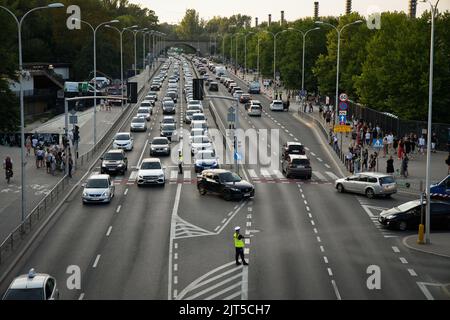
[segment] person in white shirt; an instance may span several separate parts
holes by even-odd
[[[423,155],[424,154],[425,144],[425,139],[423,135],[418,139],[419,152]]]
[[[390,151],[393,147],[394,138],[392,133],[389,133],[387,137],[387,141],[388,145],[387,151],[388,155]]]
[[[365,135],[366,145],[369,146],[370,146],[370,139],[371,135],[369,131],[367,131]]]

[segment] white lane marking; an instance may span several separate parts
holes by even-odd
[[[83,300],[85,294],[83,293],[81,293],[78,300]]]
[[[121,209],[121,205],[119,205],[116,210],[116,213],[119,213]]]
[[[395,253],[399,253],[401,251],[397,248],[399,247],[393,246],[392,247],[392,248]]]
[[[256,178],[258,177],[254,169],[248,169],[248,172],[251,178],[254,179],[252,178]]]
[[[311,152],[311,155],[315,157],[317,155],[313,152]]]
[[[309,206],[306,206],[306,210],[309,211],[310,211],[310,210]]]
[[[128,192],[129,189],[127,188],[124,192],[125,197],[126,196]]]
[[[316,171],[312,171],[312,174],[318,178],[320,180],[327,180],[320,172]]]
[[[250,253],[250,249],[249,248],[245,248],[244,250],[244,254],[248,255]]]
[[[178,253],[174,253],[174,260],[177,260],[178,258]]]
[[[329,169],[331,169],[331,166],[327,164],[324,164],[326,168],[327,167]]]
[[[318,232],[317,228],[314,228],[313,230],[316,235]]]
[[[316,159],[320,162],[322,162],[324,161],[320,158],[318,158]]]
[[[294,135],[292,133],[288,134],[292,137],[294,137]]]
[[[269,177],[272,175],[265,169],[261,169],[260,171],[262,176],[265,177]]]
[[[250,221],[246,223],[246,227],[251,227],[252,223]]]
[[[144,154],[148,144],[149,144],[149,139],[147,139],[144,145],[144,147],[142,151],[139,159],[137,165],[137,167],[139,167],[144,156]]]
[[[106,234],[106,235],[108,238],[112,230],[112,226],[111,225],[108,229],[107,233]]]
[[[321,238],[318,236],[316,237],[318,242],[320,243],[321,242]]]
[[[308,213],[309,218],[312,219],[312,214],[310,213]]]
[[[305,147],[305,150],[309,151],[311,150],[307,147]]]
[[[300,141],[296,138],[293,139],[297,142]]]
[[[227,218],[224,218],[221,223],[223,224],[224,223],[227,221]]]
[[[328,264],[329,263],[327,258],[325,255],[323,258],[325,263]]]
[[[408,261],[403,257],[401,257],[399,258],[403,265],[404,264],[408,264]]]
[[[96,268],[98,263],[101,256],[102,255],[98,254],[94,262],[93,267],[94,268]]]
[[[168,276],[168,300],[172,300],[172,270],[173,266],[172,265],[173,243],[173,242],[175,235],[176,219],[180,200],[182,187],[183,186],[182,184],[178,184],[173,208],[172,213],[171,221],[169,250]],[[178,243],[175,243],[175,249],[179,248],[178,247]],[[174,295],[176,297],[175,292]]]
[[[422,292],[428,300],[435,300],[431,293],[429,291],[427,287],[426,288],[426,283],[421,282],[417,282],[417,284]]]
[[[252,219],[252,215],[250,214],[248,214],[247,217],[247,219]]]
[[[417,273],[412,269],[408,269],[408,273],[409,272],[411,276],[417,276]]]
[[[334,180],[336,180],[340,178],[338,177],[333,173],[328,171],[324,172],[329,176]]]
[[[176,180],[178,176],[178,171],[174,170],[172,170],[170,174],[170,180]]]
[[[321,253],[322,252],[324,252],[325,251],[323,246],[320,246]]]
[[[131,172],[131,173],[128,179],[128,182],[135,182],[136,179],[138,174],[138,171],[135,171]]]
[[[241,295],[241,291],[240,293],[239,291],[235,293],[224,298],[222,299],[225,300],[231,300]],[[242,282],[242,285],[244,285],[244,282]],[[242,300],[244,300],[243,297]],[[247,300],[246,298],[245,300]]]
[[[307,205],[308,205],[308,202],[305,200],[304,199],[304,204]]]
[[[242,274],[240,273],[236,275],[235,275],[220,282],[197,293],[191,296],[186,297],[185,299],[188,300],[192,300],[209,292],[217,288],[242,276]]]
[[[333,276],[333,274],[331,268],[327,268],[327,270],[329,274],[329,276]]]
[[[178,264],[174,264],[173,269],[175,272],[178,271]]]
[[[305,199],[305,195],[303,194],[301,194],[302,198]]]
[[[311,223],[314,227],[315,225],[315,224],[314,220],[311,220]]]
[[[217,226],[214,230],[216,232],[220,227],[221,226]]]
[[[178,294],[178,290],[175,289],[173,294],[175,299],[176,297],[177,299]]]
[[[252,207],[248,207],[248,211],[251,212],[253,211],[253,208]]]
[[[178,283],[178,276],[174,276],[174,284],[177,285]]]
[[[275,175],[278,179],[284,179],[284,175],[282,174],[280,170],[275,170],[273,171]]]
[[[184,170],[184,179],[187,180],[191,180],[191,171],[186,170],[185,172]]]
[[[335,280],[333,280],[331,281],[335,292],[336,296],[338,300],[342,300],[338,289],[336,284]]]
[[[249,238],[245,238],[245,240],[244,240],[246,245],[249,245],[250,243],[250,239]]]

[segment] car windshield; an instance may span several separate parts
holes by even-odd
[[[161,169],[161,165],[160,162],[143,162],[140,169],[149,170]]]
[[[307,159],[293,159],[292,162],[293,165],[299,165],[306,166],[310,164],[309,160]]]
[[[220,180],[223,182],[240,182],[242,179],[236,174],[231,172],[227,172],[225,173],[221,173],[220,176]]]
[[[158,139],[154,139],[152,142],[152,144],[157,145],[166,145],[168,144],[168,140],[167,139],[157,138]]]
[[[413,200],[415,201],[410,201],[406,203],[402,204],[397,207],[400,211],[404,212],[408,211],[417,206],[421,203],[420,202],[419,200]]]
[[[380,178],[380,183],[383,184],[388,184],[395,183],[395,181],[393,177],[391,176],[386,176],[388,177],[384,177]]]
[[[148,114],[148,109],[138,109],[138,112],[136,113],[143,114]]]
[[[206,117],[202,114],[198,115],[195,115],[191,118],[194,120],[204,120],[205,118]]]
[[[162,122],[165,123],[175,123],[175,119],[173,118],[163,118]]]
[[[9,289],[6,293],[4,297],[5,300],[44,300],[44,290],[41,288],[30,288],[26,289]]]
[[[173,124],[162,124],[162,129],[165,130],[175,130],[175,125]]]
[[[193,141],[191,142],[196,143],[209,143],[209,138],[205,136],[194,136]]]
[[[304,148],[303,146],[299,145],[293,145],[289,146],[289,151],[292,152],[303,152]]]
[[[200,152],[198,153],[196,158],[199,159],[214,159],[216,158],[214,152],[212,151],[208,151],[206,152]]]
[[[115,139],[116,140],[130,140],[130,136],[125,134],[120,134],[122,135],[117,135]]]
[[[174,107],[174,103],[171,101],[164,101],[164,107]]]
[[[86,185],[86,188],[99,188],[104,189],[109,187],[107,179],[89,179]]]
[[[189,116],[191,116],[196,113],[197,113],[197,110],[189,110],[185,113]]]
[[[136,118],[132,120],[132,123],[145,123],[145,119],[143,118]]]
[[[104,160],[122,160],[123,158],[122,153],[106,153],[104,156]]]

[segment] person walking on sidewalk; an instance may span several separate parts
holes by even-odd
[[[178,162],[179,174],[183,174],[183,157],[181,149],[179,152],[178,158]]]
[[[423,155],[424,154],[425,144],[425,139],[423,135],[418,139],[419,152]]]
[[[386,170],[387,174],[391,174],[393,175],[395,171],[394,168],[394,161],[392,156],[391,155],[387,161],[387,165]]]
[[[68,163],[69,165],[68,170],[68,174],[69,178],[73,178],[72,177],[73,161],[71,153],[69,153],[69,159]]]
[[[370,139],[371,135],[369,130],[367,130],[367,132],[365,134],[365,142],[367,146],[370,146]]]
[[[403,159],[404,153],[404,143],[403,139],[400,139],[398,145],[398,160],[399,160]]]
[[[52,156],[48,147],[45,154],[45,160],[47,173],[50,173],[51,171],[51,160]]]
[[[30,156],[31,147],[32,147],[31,137],[29,135],[26,139],[25,146],[27,150],[27,154],[25,155]]]
[[[438,140],[437,136],[435,132],[432,133],[431,142],[431,151],[432,153],[436,153],[436,146],[438,142]]]
[[[387,153],[388,153],[388,140],[387,136],[384,136],[383,141],[383,158],[385,158]]]
[[[409,160],[408,156],[405,155],[405,156],[402,161],[401,166],[401,175],[406,178],[408,177],[408,164]]]
[[[369,163],[369,171],[374,172],[375,172],[376,164],[376,158],[375,154],[371,154],[370,156]]]
[[[368,169],[368,161],[369,157],[368,153],[368,149],[364,149],[363,153],[362,154],[362,169],[363,171],[367,171]]]
[[[241,265],[240,261],[239,263],[239,257],[241,260],[243,265],[247,265],[249,264],[245,261],[244,252],[244,248],[245,244],[243,239],[246,238],[240,234],[240,227],[238,226],[236,227],[235,228],[235,232],[233,236],[234,240],[234,244],[236,252],[235,255],[236,265]]]

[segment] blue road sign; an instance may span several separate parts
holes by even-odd
[[[300,90],[300,96],[302,97],[306,97],[307,92],[305,91],[307,90]]]
[[[234,155],[234,160],[242,160],[242,159],[241,155],[237,152],[235,152]]]
[[[339,119],[340,124],[346,124],[346,117],[345,115],[341,115],[340,114]]]
[[[347,110],[348,108],[348,104],[345,102],[340,102],[338,106],[338,109],[341,110]]]
[[[373,147],[376,148],[382,148],[383,146],[383,140],[381,139],[373,139]]]

